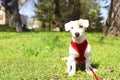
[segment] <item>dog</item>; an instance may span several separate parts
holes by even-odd
[[[72,39],[71,43],[69,47],[69,57],[63,58],[61,59],[63,60],[67,60],[67,66],[66,73],[70,76],[74,75],[76,71],[76,67],[78,63],[79,64],[83,62],[85,63],[85,71],[89,74],[93,73],[92,72],[91,69],[94,71],[98,71],[94,68],[92,68],[91,63],[91,53],[90,44],[89,44],[85,35],[85,30],[89,25],[89,21],[85,19],[78,19],[80,20],[71,21],[65,24],[65,29],[66,31],[70,31],[71,35],[72,35]]]

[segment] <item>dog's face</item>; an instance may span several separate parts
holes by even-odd
[[[70,31],[73,38],[79,38],[84,35],[85,29],[86,28],[89,26],[89,21],[88,20],[78,19],[80,20],[71,21],[65,24],[65,29],[66,31]]]

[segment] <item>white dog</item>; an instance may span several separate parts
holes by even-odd
[[[92,69],[94,70],[92,71],[96,71],[96,69],[94,69],[91,67],[91,62],[90,64],[91,56],[91,51],[90,46],[86,39],[85,32],[85,27],[86,29],[89,25],[89,21],[88,20],[80,19],[79,20],[71,21],[65,24],[65,29],[66,31],[70,31],[72,36],[72,41],[69,47],[69,57],[63,58],[63,60],[67,60],[67,66],[66,73],[67,73],[71,76],[75,74],[76,70],[76,64],[83,62],[85,62],[85,71],[90,74],[92,73],[90,69]]]

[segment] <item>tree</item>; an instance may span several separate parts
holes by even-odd
[[[45,1],[44,0],[40,2],[42,3],[39,5],[38,6],[38,11],[36,11],[36,16],[38,17],[35,17],[39,19],[37,20],[41,20],[43,25],[44,25],[44,27],[48,26],[50,31],[51,27],[51,24],[54,20],[55,19],[55,15],[53,11],[54,11],[54,7],[52,6],[54,6],[53,2],[49,1],[51,0]]]
[[[54,0],[55,6],[55,13],[56,17],[60,18],[61,17],[60,12],[59,0]]]
[[[25,25],[21,19],[21,16],[19,12],[20,8],[19,10],[19,6],[25,6],[23,5],[29,1],[31,1],[35,6],[37,2],[37,0],[2,0],[0,1],[4,2],[5,9],[6,15],[6,24],[9,26],[14,26],[15,27],[17,32],[27,31],[25,30],[27,30],[25,26],[26,26],[26,23]]]
[[[22,32],[23,31],[21,25],[22,24],[21,21],[19,11],[18,5],[19,7],[18,2],[18,0],[4,0],[5,4],[5,8],[7,21],[6,21],[8,25],[15,25],[17,33],[18,32]]]
[[[103,32],[105,35],[114,36],[119,36],[120,38],[120,0],[111,0],[111,2],[109,12],[108,17],[106,21],[106,27],[105,27]]]
[[[49,22],[50,23],[49,28],[50,30],[50,26],[54,23],[60,24],[58,25],[62,28],[64,28],[64,23],[65,23],[71,20],[76,20],[81,18],[85,18],[89,20],[91,24],[91,27],[89,27],[90,29],[88,30],[96,29],[100,29],[98,28],[102,29],[103,28],[99,25],[98,25],[96,24],[101,24],[100,23],[101,18],[99,17],[100,13],[100,8],[96,1],[94,0],[39,0],[41,4],[39,5],[38,6],[38,11],[35,13],[37,13],[36,18],[37,18],[45,24]],[[96,28],[96,25],[98,26]]]

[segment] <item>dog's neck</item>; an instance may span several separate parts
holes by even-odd
[[[84,36],[78,37],[72,37],[72,41],[78,44],[79,44],[83,43],[86,38],[85,34]]]

